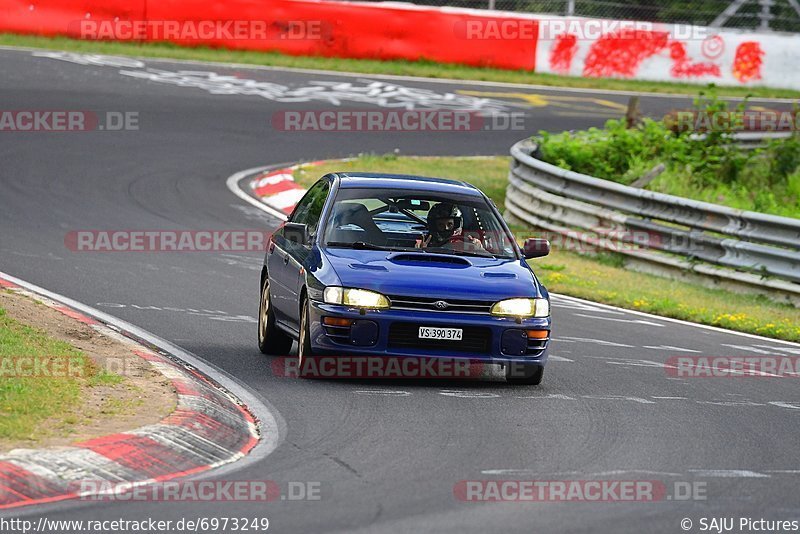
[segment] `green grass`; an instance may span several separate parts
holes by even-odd
[[[69,431],[69,426],[78,422],[73,411],[80,405],[83,387],[101,384],[118,383],[123,377],[100,371],[89,358],[68,344],[52,338],[40,331],[10,318],[4,309],[0,308],[0,439],[16,441],[23,440],[36,440],[46,436],[54,429]],[[39,363],[39,369],[51,369],[50,375],[36,370],[32,365]],[[29,373],[34,376],[20,376]]]
[[[433,78],[489,81],[591,89],[635,91],[663,93],[696,94],[698,88],[697,84],[657,82],[617,79],[590,79],[529,72],[442,64],[422,59],[418,61],[390,61],[294,56],[273,52],[242,51],[202,47],[188,48],[165,43],[125,43],[75,40],[64,37],[53,38],[5,33],[0,35],[0,45],[66,50],[76,52],[222,62],[284,67],[354,72],[369,74],[403,75]],[[748,95],[767,98],[800,98],[800,91],[763,87],[747,87],[725,86],[717,88],[720,96],[743,97]]]
[[[547,258],[531,262],[540,279],[550,291],[663,316],[791,341],[800,341],[800,309],[770,301],[766,297],[740,294],[718,289],[713,289],[627,270],[620,267],[621,259],[611,260],[602,260],[565,251],[557,251]],[[606,256],[619,257],[608,253]]]
[[[771,301],[764,297],[740,294],[718,289],[711,289],[681,281],[675,281],[625,269],[623,256],[606,252],[592,257],[568,251],[555,250],[546,258],[530,261],[537,274],[548,289],[554,292],[669,317],[787,340],[800,341],[800,309]],[[325,173],[337,171],[366,171],[416,174],[461,180],[471,183],[486,192],[502,210],[504,205],[509,160],[505,157],[476,158],[383,156],[365,155],[348,162],[331,161],[319,166],[295,170],[295,180],[306,188]],[[535,231],[512,227],[520,238],[535,235]]]

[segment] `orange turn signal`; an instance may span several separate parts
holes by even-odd
[[[328,326],[345,327],[349,327],[353,325],[353,320],[344,318],[330,317],[323,317],[322,322],[324,325]]]
[[[527,337],[530,339],[546,339],[549,335],[549,331],[545,330],[527,330]]]

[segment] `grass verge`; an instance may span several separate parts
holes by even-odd
[[[129,43],[76,40],[64,37],[46,37],[0,33],[0,45],[66,50],[76,52],[178,59],[201,61],[226,62],[269,66],[353,72],[368,74],[385,74],[447,79],[515,83],[600,90],[615,90],[696,95],[699,85],[693,84],[617,79],[590,79],[529,72],[444,64],[424,60],[416,61],[393,60],[389,61],[337,58],[292,56],[275,52],[240,51],[202,47],[182,47],[166,43]],[[779,88],[722,86],[717,88],[717,95],[731,97],[800,98],[800,91]]]
[[[47,429],[69,426],[74,418],[71,412],[80,405],[82,389],[97,385],[118,383],[122,378],[113,374],[100,371],[88,357],[68,344],[50,337],[38,330],[8,317],[5,309],[0,308],[0,414],[0,439],[13,440],[33,440]]]
[[[634,310],[791,341],[800,341],[800,309],[771,301],[765,297],[740,294],[720,289],[711,289],[681,281],[676,281],[624,269],[620,255],[608,254],[587,256],[568,251],[554,250],[549,257],[531,262],[541,280],[551,291]],[[471,158],[455,157],[421,157],[364,155],[347,162],[328,162],[323,165],[296,170],[295,175],[296,182],[307,187],[327,172],[367,171],[416,174],[463,180],[481,188],[503,210],[508,169],[508,157]],[[516,233],[526,235],[522,227],[514,227]]]

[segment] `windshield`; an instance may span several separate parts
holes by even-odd
[[[357,188],[347,188],[339,190],[325,227],[324,244],[329,247],[420,252],[515,259],[516,255],[510,236],[494,212],[483,198],[463,195],[441,194],[422,191]]]

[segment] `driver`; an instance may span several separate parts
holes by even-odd
[[[473,236],[463,234],[463,220],[462,213],[458,206],[450,203],[443,202],[435,205],[430,209],[427,218],[427,223],[429,234],[420,244],[421,248],[433,247],[438,248],[448,248],[455,249],[454,244],[469,244],[478,249],[484,248],[481,242]]]

